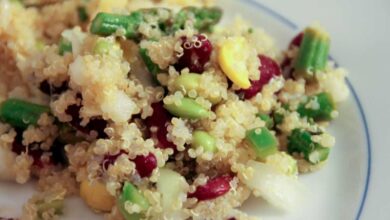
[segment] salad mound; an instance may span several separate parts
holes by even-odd
[[[38,192],[24,205],[22,216],[0,216],[24,219],[55,219],[67,214],[64,210],[65,198],[79,195],[88,207],[108,219],[136,220],[141,219],[255,219],[239,209],[250,195],[261,197],[276,207],[287,210],[294,209],[300,202],[305,190],[298,180],[300,174],[317,170],[326,164],[336,140],[327,130],[328,124],[338,116],[337,105],[348,98],[349,90],[345,83],[346,71],[329,60],[330,36],[320,25],[312,25],[301,31],[283,51],[278,50],[273,38],[263,30],[239,18],[224,27],[219,24],[224,15],[222,10],[211,1],[191,0],[163,0],[159,1],[123,0],[14,1],[1,0],[0,8],[0,179],[24,184],[31,179],[35,179]]]

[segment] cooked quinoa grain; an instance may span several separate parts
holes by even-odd
[[[328,60],[329,36],[322,28],[309,27],[304,30],[304,42],[296,42],[283,52],[278,49],[274,40],[266,31],[255,27],[240,18],[225,26],[218,25],[223,13],[212,0],[181,0],[143,1],[139,0],[101,1],[95,0],[33,1],[41,7],[27,7],[29,2],[2,0],[0,7],[0,180],[14,180],[18,185],[34,179],[38,192],[23,206],[23,215],[14,218],[27,219],[61,219],[64,200],[70,196],[81,196],[88,206],[108,219],[120,220],[141,219],[258,219],[238,210],[251,195],[262,197],[274,206],[289,209],[291,204],[280,199],[280,192],[292,203],[298,203],[300,189],[299,174],[318,170],[325,165],[336,140],[326,129],[330,122],[338,116],[337,104],[347,99],[349,94],[345,81],[347,71]]]

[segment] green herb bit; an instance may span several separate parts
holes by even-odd
[[[274,124],[274,120],[267,114],[258,114],[257,116],[263,121],[266,123],[266,127],[269,129],[273,128]]]
[[[58,215],[62,214],[63,207],[64,205],[64,201],[62,200],[56,199],[58,200],[49,201],[51,202],[46,202],[42,201],[37,203],[36,208],[37,206],[37,212],[39,217],[42,217],[44,213],[50,210],[54,210],[54,213]]]

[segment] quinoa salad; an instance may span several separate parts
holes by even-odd
[[[38,192],[21,207],[21,216],[0,216],[7,219],[36,220],[60,219],[69,212],[64,202],[69,197],[80,197],[89,208],[106,219],[121,220],[155,219],[232,220],[262,218],[241,212],[240,208],[250,196],[260,197],[272,205],[283,210],[291,210],[299,206],[305,190],[298,180],[301,174],[317,171],[326,164],[336,140],[327,130],[330,122],[338,117],[337,104],[348,99],[349,91],[345,82],[346,70],[338,67],[329,59],[330,35],[318,24],[309,25],[294,37],[287,48],[278,49],[274,39],[256,24],[251,24],[238,17],[231,23],[221,26],[220,21],[225,16],[221,8],[212,0],[17,0],[0,0],[0,181],[13,181],[16,185],[33,181]]]

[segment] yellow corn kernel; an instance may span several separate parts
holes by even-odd
[[[245,38],[241,37],[232,37],[224,41],[220,47],[218,57],[218,61],[223,71],[232,82],[238,86],[243,89],[248,89],[251,85],[249,78],[249,72],[247,66],[247,62],[248,56],[249,46]]]
[[[111,195],[109,193],[106,188],[106,187],[103,183],[95,181],[94,182],[90,182],[86,180],[81,182],[80,189],[80,194],[81,198],[85,201],[87,205],[93,209],[98,211],[109,212],[115,204],[115,198]]]
[[[127,0],[100,0],[99,2],[98,11],[105,12],[111,12],[116,9],[121,9],[125,8],[127,4]]]

